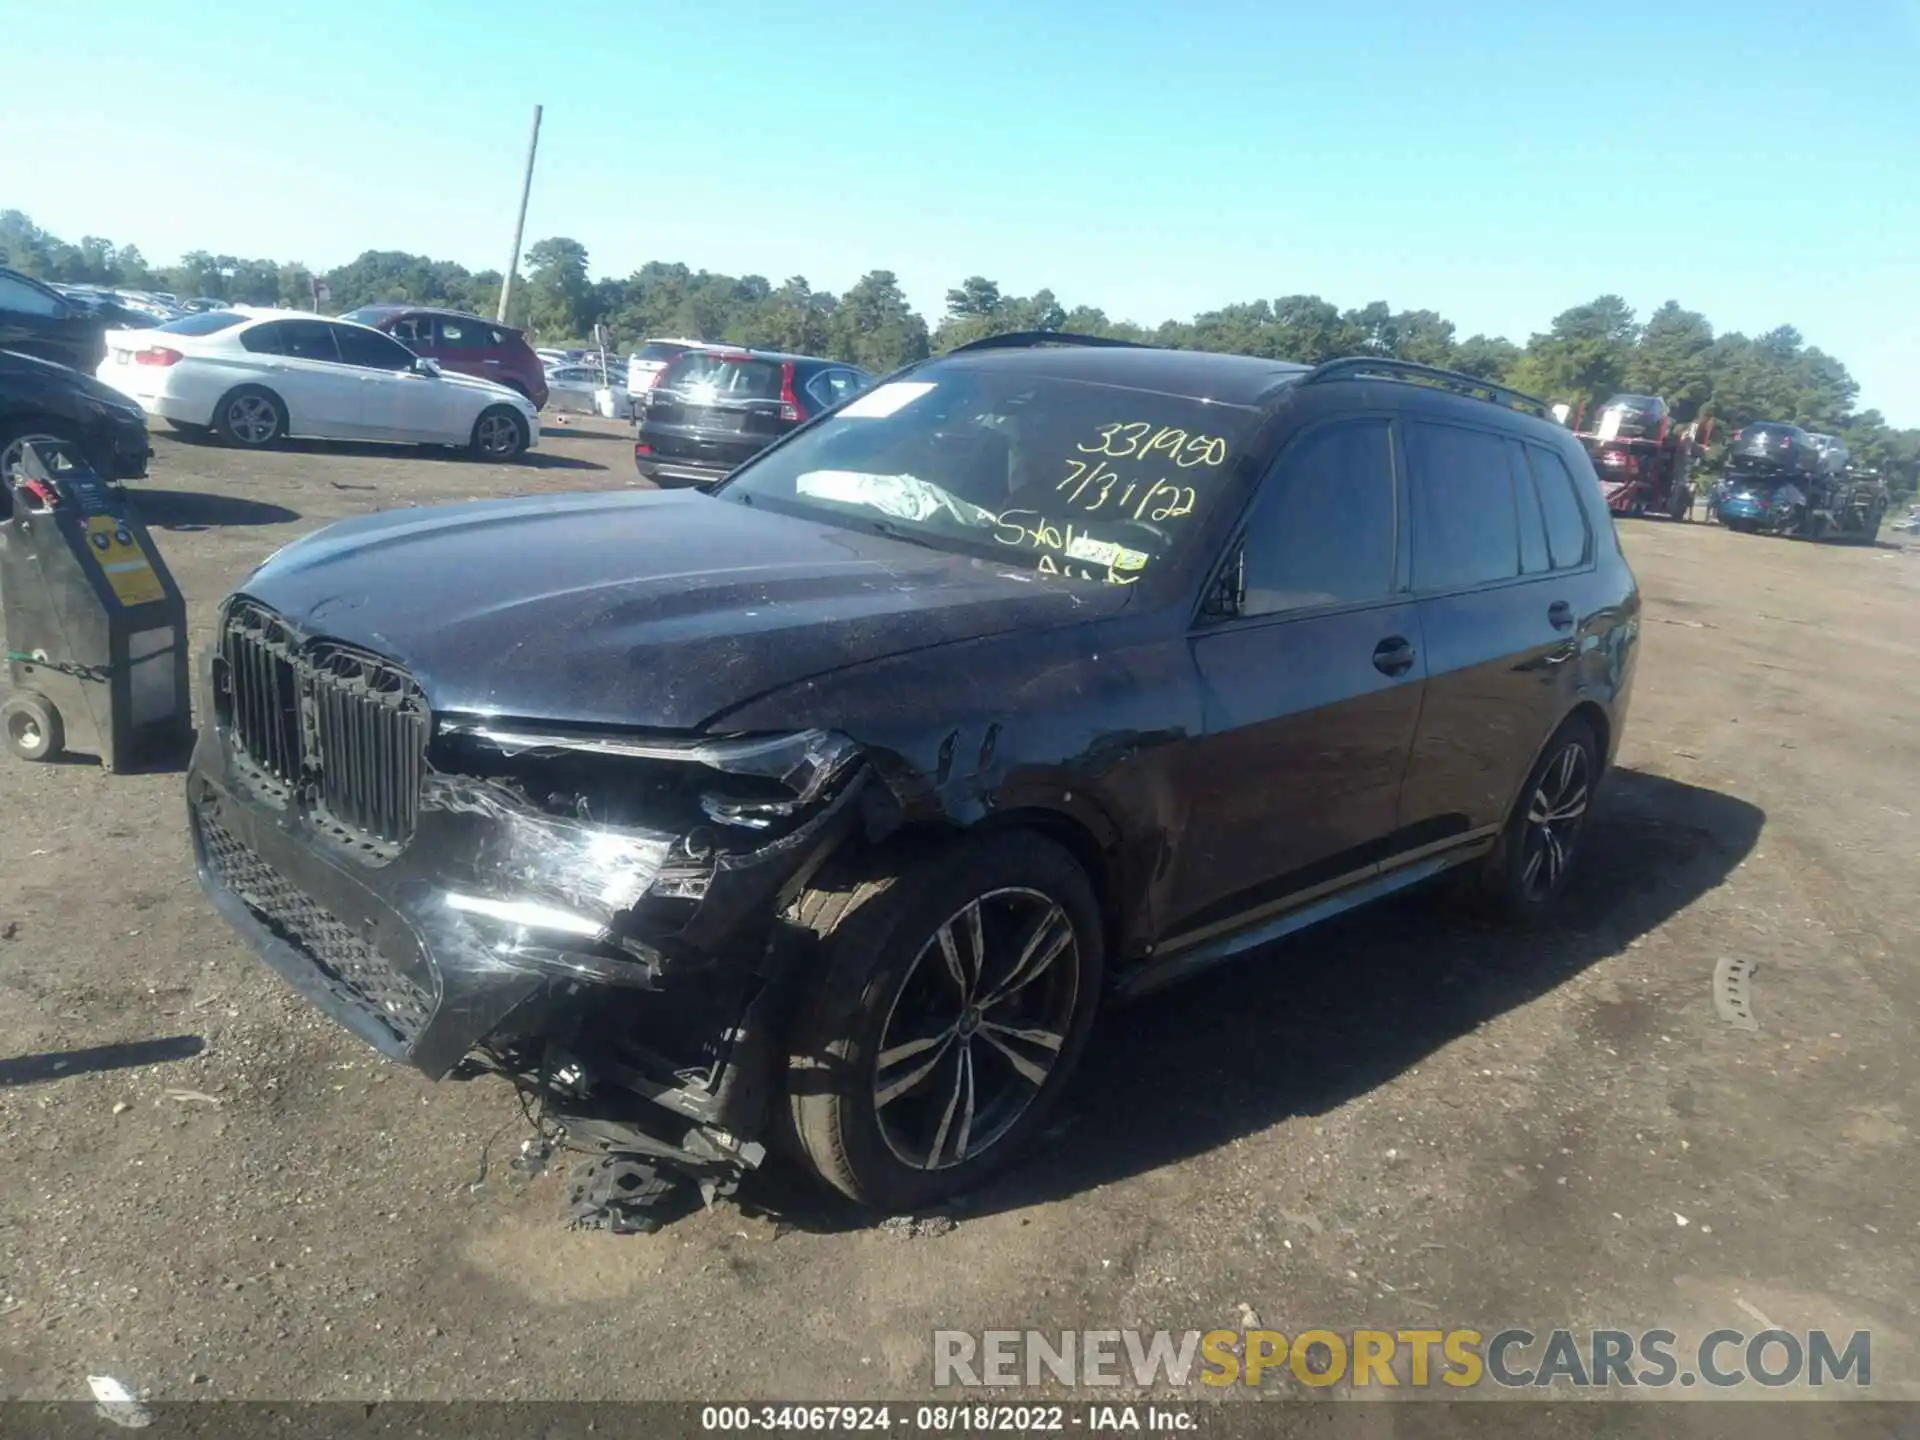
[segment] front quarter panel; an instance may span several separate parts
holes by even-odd
[[[1116,954],[1124,960],[1143,949],[1153,935],[1171,853],[1186,824],[1186,799],[1176,783],[1186,746],[1201,734],[1202,716],[1189,654],[1165,615],[1130,616],[1057,631],[955,643],[871,662],[785,687],[720,717],[709,728],[716,732],[765,732],[821,726],[837,729],[863,744],[898,805],[902,825],[951,829],[1026,819],[1071,826],[1097,852]]]

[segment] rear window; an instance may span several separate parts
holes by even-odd
[[[666,369],[662,387],[684,392],[693,391],[712,394],[716,399],[779,400],[782,387],[782,366],[776,362],[700,352],[686,354]]]
[[[666,362],[687,353],[689,347],[681,344],[654,342],[641,345],[634,357],[643,361]]]
[[[164,323],[156,327],[156,332],[194,336],[208,335],[242,323],[249,317],[236,312],[223,310],[197,313]]]

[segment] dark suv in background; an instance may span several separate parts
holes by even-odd
[[[711,485],[804,421],[871,386],[873,377],[863,370],[836,361],[774,352],[704,347],[686,351],[668,361],[650,386],[634,397],[636,432],[634,458],[639,475],[663,487]]]
[[[340,317],[383,331],[407,346],[418,356],[434,359],[446,370],[496,382],[515,390],[539,408],[546,404],[549,390],[544,366],[521,331],[471,314],[444,309],[398,305],[372,305],[355,310]]]
[[[105,324],[43,283],[7,268],[0,266],[0,350],[36,356],[92,374],[105,357]]]
[[[1519,918],[1544,917],[1566,885],[1593,797],[1618,748],[1635,671],[1641,602],[1586,452],[1537,400],[1465,376],[1373,358],[1306,366],[1050,335],[998,337],[910,367],[750,459],[714,490],[553,495],[360,516],[294,542],[270,558],[223,607],[188,796],[202,879],[215,902],[294,986],[374,1046],[435,1076],[475,1064],[508,1076],[599,1157],[577,1202],[612,1222],[680,1176],[724,1194],[777,1137],[828,1184],[884,1213],[910,1213],[980,1181],[1043,1131],[1105,995],[1139,992],[1451,870]],[[709,356],[669,394],[716,376],[744,416],[809,395],[817,361]]]

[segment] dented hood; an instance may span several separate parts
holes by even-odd
[[[327,636],[389,656],[413,672],[434,708],[614,726],[692,728],[773,688],[862,662],[945,643],[1090,620],[1125,606],[1131,588],[1073,584],[852,529],[788,517],[688,491],[553,496],[389,512],[338,523],[277,551],[240,588],[311,636]]]

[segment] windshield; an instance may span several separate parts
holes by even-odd
[[[1224,486],[1230,465],[1258,419],[1257,410],[1163,393],[1033,374],[1032,370],[946,364],[916,372],[914,379],[880,385],[735,473],[716,493],[725,499],[874,531],[945,550],[983,556],[1041,573],[1104,583],[1130,584],[1182,552]]]

